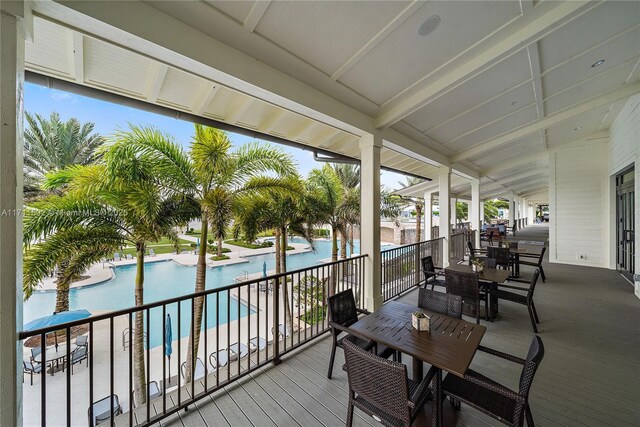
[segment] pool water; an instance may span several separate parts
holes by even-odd
[[[108,311],[134,307],[134,289],[136,265],[115,267],[115,279],[100,285],[70,290],[70,310],[85,309],[92,311]],[[144,293],[144,302],[149,303],[188,294],[194,291],[196,267],[184,267],[170,261],[145,264]],[[269,254],[247,257],[248,262],[207,269],[206,288],[213,289],[233,284],[236,277],[243,275],[245,271],[251,274],[263,272],[263,263],[266,262],[268,271],[275,269],[275,255]],[[216,325],[216,314],[218,318],[218,324],[225,324],[228,318],[232,321],[250,314],[249,308],[245,304],[240,304],[223,291],[220,295],[219,314],[216,310],[215,297],[208,297],[208,328]],[[316,251],[287,256],[287,270],[291,271],[315,265],[318,261],[331,257],[331,241],[319,240],[314,242]],[[55,292],[37,292],[24,305],[24,323],[52,313],[55,306]],[[190,302],[186,301],[182,305],[180,335],[187,336],[190,324]],[[172,319],[174,337],[177,337],[177,305],[174,304],[166,309]],[[161,324],[162,308],[151,310],[150,321],[154,325]],[[148,338],[152,348],[162,343],[162,331]],[[301,238],[293,238],[290,242],[305,243]],[[359,242],[355,241],[354,252],[359,253]],[[386,246],[382,249],[388,249],[394,246]],[[227,304],[228,297],[231,303]]]

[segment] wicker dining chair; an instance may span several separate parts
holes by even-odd
[[[436,371],[431,369],[421,382],[416,382],[408,378],[406,365],[379,357],[363,349],[350,341],[344,341],[344,348],[349,388],[349,399],[346,426],[352,427],[354,406],[371,416],[375,416],[386,426],[411,426],[413,422],[422,411],[430,395],[430,390],[429,386]]]
[[[533,427],[534,423],[528,399],[530,389],[536,372],[545,354],[543,343],[539,336],[534,335],[525,360],[490,348],[479,346],[478,350],[522,365],[523,367],[520,377],[518,391],[514,391],[491,379],[479,373],[469,369],[463,378],[448,373],[443,381],[442,389],[444,394],[450,398],[455,407],[459,409],[461,402],[469,405],[505,424],[511,426],[523,426],[525,418],[528,427]]]
[[[505,269],[509,269],[510,265],[511,265],[509,252],[509,248],[495,247],[489,246],[487,249],[487,257],[495,259],[498,267],[502,267]]]
[[[533,266],[540,270],[540,275],[542,279],[543,283],[545,283],[546,279],[544,271],[542,265],[542,263],[546,249],[546,246],[543,246],[541,253],[537,255],[535,254],[521,254],[520,257],[519,264],[524,265]],[[532,259],[532,261],[528,261],[527,259]]]
[[[533,299],[535,287],[539,276],[539,270],[536,269],[529,283],[529,287],[527,288],[502,284],[498,284],[497,288],[491,291],[491,295],[498,300],[505,300],[528,306],[527,307],[534,333],[538,333],[537,325],[539,320]],[[517,279],[511,279],[512,282],[528,283],[526,281]]]
[[[486,249],[476,248],[473,247],[473,243],[469,240],[468,239],[467,244],[469,251],[470,257],[481,257],[481,254],[486,254]]]
[[[482,264],[484,268],[491,268],[496,269],[497,265],[496,259],[492,258],[484,257],[470,257],[469,261],[469,265],[472,265],[474,261],[480,261]]]
[[[343,346],[344,342],[349,341],[362,348],[367,351],[375,350],[382,357],[387,358],[391,356],[395,356],[395,351],[385,346],[377,346],[375,342],[355,336],[348,328],[358,321],[358,313],[367,313],[362,310],[357,309],[354,296],[351,288],[328,297],[329,325],[331,329],[332,337],[332,347],[328,371],[327,378],[331,379],[335,357],[336,349]]]
[[[462,297],[458,295],[442,293],[442,292],[433,291],[421,288],[418,295],[418,306],[424,309],[440,313],[451,317],[460,318],[462,317]]]
[[[480,293],[478,275],[473,272],[462,272],[446,269],[445,274],[446,290],[447,294],[459,295],[462,299],[463,305],[463,314],[476,318],[476,323],[479,324],[480,308],[480,302],[482,299],[485,303],[485,314],[488,315],[488,298],[486,292]]]
[[[437,278],[438,274],[439,274],[436,270],[434,265],[432,256],[426,256],[421,259],[423,273],[425,280],[424,286],[425,290],[428,285],[431,285],[431,290],[433,290],[436,285],[446,287],[445,283]]]

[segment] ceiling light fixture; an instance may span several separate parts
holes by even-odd
[[[606,60],[602,59],[597,61],[591,65],[591,68],[594,68],[599,66],[603,64],[605,61]]]
[[[420,26],[418,29],[418,34],[421,36],[425,36],[432,32],[437,28],[441,21],[440,17],[437,15],[432,15],[427,18]]]

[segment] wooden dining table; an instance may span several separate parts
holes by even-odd
[[[431,364],[436,370],[433,393],[434,397],[432,408],[432,425],[437,426],[443,425],[442,371],[462,377],[464,376],[486,331],[486,327],[410,305],[394,301],[389,301],[373,313],[362,318],[348,328],[358,335],[413,357],[413,379],[420,382],[423,377],[423,362]],[[431,317],[429,332],[414,330],[411,325],[411,314],[421,310]]]

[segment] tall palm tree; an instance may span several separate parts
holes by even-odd
[[[172,181],[164,181],[172,188],[178,189],[194,196],[201,206],[200,215],[202,224],[196,273],[195,292],[205,291],[207,243],[210,225],[217,242],[218,255],[222,255],[222,242],[226,236],[229,223],[241,208],[246,205],[246,199],[266,191],[282,187],[280,176],[285,176],[295,173],[295,166],[290,156],[270,144],[248,143],[233,151],[231,141],[226,133],[221,130],[196,124],[190,152],[186,153],[179,147],[169,141],[140,140],[130,146],[131,150],[144,154],[154,159],[159,170],[163,170],[166,176],[172,177]],[[190,382],[195,365],[195,358],[198,353],[203,315],[204,297],[195,298],[192,320],[192,332],[188,346],[186,382]]]
[[[24,132],[24,164],[23,168],[25,200],[31,200],[43,194],[40,185],[46,173],[64,168],[74,164],[88,164],[93,160],[96,150],[105,143],[105,138],[94,132],[94,122],[81,123],[75,118],[71,118],[64,123],[57,112],[52,112],[48,119],[38,114],[25,113],[26,128]]]
[[[360,177],[360,166],[353,164],[333,164],[332,166],[336,173],[343,187],[345,192],[356,192],[355,196],[359,197]],[[347,215],[345,229],[345,234],[340,237],[340,255],[341,259],[346,259],[347,255],[347,243],[350,247],[350,253],[354,254],[354,240],[353,236],[354,228],[359,222],[359,203],[357,209],[351,209],[344,212]]]
[[[131,148],[150,140],[166,144],[169,138],[154,129],[131,126],[130,131],[116,134],[111,145],[101,151],[101,157],[95,164],[86,166],[76,165],[46,175],[43,187],[49,190],[65,187],[63,195],[53,195],[35,203],[25,212],[24,229],[24,241],[27,246],[40,236],[46,237],[44,243],[35,245],[25,256],[25,295],[29,295],[41,277],[62,259],[69,259],[68,275],[77,272],[126,243],[136,248],[135,305],[143,305],[144,267],[144,255],[147,244],[168,236],[177,246],[178,240],[174,228],[199,214],[199,205],[179,188],[172,190],[170,183],[179,181],[182,177],[169,175],[159,169],[157,159],[147,153],[137,153]],[[136,312],[133,344],[134,358],[134,396],[137,403],[146,403],[147,393],[145,372],[143,312]]]
[[[403,197],[403,199],[413,204],[416,212],[416,243],[421,241],[422,227],[421,228],[422,212],[424,205],[425,207],[425,202],[422,198],[416,197]],[[401,181],[397,183],[403,188],[409,187],[420,183],[425,181],[423,179],[415,177],[406,177],[404,182]],[[430,215],[430,212],[426,213]]]
[[[27,126],[24,132],[24,163],[23,170],[24,182],[23,189],[26,201],[31,202],[47,195],[51,192],[44,191],[41,187],[44,177],[48,172],[56,171],[75,164],[87,164],[93,160],[96,150],[104,143],[105,139],[97,133],[93,133],[94,123],[81,123],[74,117],[63,123],[58,113],[52,112],[49,119],[25,112]],[[56,267],[56,295],[55,312],[69,311],[69,286],[80,274],[68,275],[67,269],[70,259],[60,258]]]

